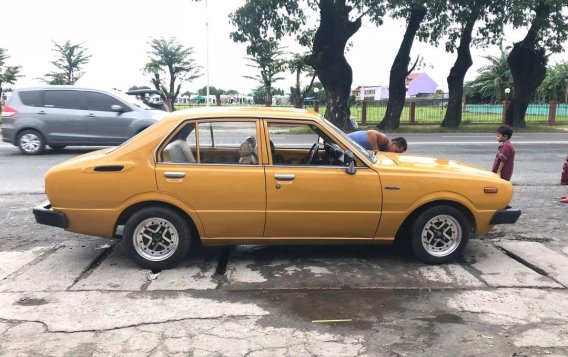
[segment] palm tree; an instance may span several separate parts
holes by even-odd
[[[171,100],[172,108],[181,90],[182,82],[187,81],[191,81],[201,76],[200,70],[201,68],[192,57],[193,55],[193,48],[181,45],[176,38],[173,37],[167,40],[163,38],[151,40],[149,44],[152,50],[148,52],[150,60],[144,67],[144,72],[153,76],[152,82],[156,90],[163,92],[165,96],[163,99]],[[166,72],[169,83],[165,84],[159,75]]]
[[[57,71],[48,73],[45,76],[44,82],[54,85],[57,84],[74,85],[84,74],[80,69],[90,61],[91,55],[86,54],[87,49],[81,44],[72,44],[68,41],[61,45],[53,41],[55,47],[53,50],[57,55],[56,60],[51,63],[57,67]]]
[[[257,50],[253,52],[255,55],[246,58],[254,64],[248,64],[248,66],[256,68],[260,73],[253,76],[243,76],[246,78],[255,80],[261,83],[265,91],[265,106],[271,106],[272,102],[272,87],[275,81],[285,79],[282,77],[278,77],[278,74],[283,72],[287,62],[281,58],[283,53],[276,42],[268,40],[262,40],[255,43]]]
[[[472,81],[466,83],[466,89],[468,96],[481,98],[483,100],[488,100],[494,102],[498,102],[506,99],[505,89],[510,88],[513,92],[513,81],[510,69],[507,62],[508,53],[501,47],[499,56],[485,56],[483,57],[491,63],[479,69],[477,78]]]

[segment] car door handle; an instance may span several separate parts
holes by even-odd
[[[165,172],[164,175],[167,178],[172,178],[179,179],[184,178],[186,174],[183,172]]]
[[[44,111],[40,111],[38,112],[37,113],[37,114],[44,115],[47,113]]]
[[[89,118],[94,118],[95,116],[95,115],[91,113],[86,116]]]
[[[274,176],[276,180],[285,181],[290,181],[294,180],[295,176],[294,174],[275,174]]]

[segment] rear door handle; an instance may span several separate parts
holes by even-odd
[[[46,113],[46,112],[42,110],[43,111],[40,111],[36,114],[45,115]]]
[[[167,178],[172,178],[179,179],[184,178],[186,174],[183,172],[165,172],[164,175]]]
[[[295,176],[294,174],[275,174],[274,176],[276,180],[283,181],[290,181],[294,180]]]
[[[86,116],[89,118],[94,118],[95,116],[95,115],[91,113]]]

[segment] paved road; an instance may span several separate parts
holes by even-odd
[[[416,262],[408,253],[392,247],[331,246],[206,248],[196,245],[184,265],[161,273],[139,269],[127,259],[121,243],[83,236],[35,224],[29,208],[44,200],[41,176],[51,166],[89,149],[74,149],[33,157],[20,156],[16,148],[0,144],[0,315],[0,355],[32,355],[269,356],[488,356],[567,356],[568,352],[568,206],[557,201],[568,190],[558,185],[561,167],[568,150],[567,134],[525,134],[514,137],[518,153],[514,177],[515,195],[512,204],[524,211],[517,225],[497,227],[492,233],[471,241],[460,260],[452,264],[430,267]],[[461,160],[489,168],[497,147],[492,135],[434,135],[407,135],[411,154],[429,154]]]

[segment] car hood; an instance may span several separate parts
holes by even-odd
[[[378,166],[389,165],[395,165],[400,168],[431,171],[471,175],[494,178],[499,176],[494,173],[480,167],[459,161],[442,158],[438,158],[427,156],[389,153],[377,153],[376,156],[378,160],[377,164]]]

